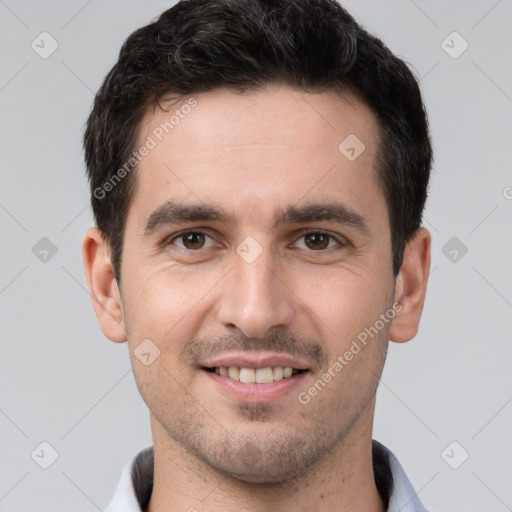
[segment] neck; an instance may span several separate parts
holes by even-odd
[[[333,511],[350,511],[385,512],[384,506],[375,484],[372,460],[372,435],[373,407],[360,417],[349,433],[329,454],[322,459],[305,475],[288,481],[269,484],[257,484],[244,482],[218,473],[215,469],[196,458],[171,439],[155,418],[151,418],[154,446],[154,483],[148,512],[174,511],[205,512],[227,512],[243,510],[249,512],[303,510],[310,512]]]

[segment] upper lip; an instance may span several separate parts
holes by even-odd
[[[234,367],[251,368],[256,369],[270,367],[290,367],[301,370],[306,370],[310,368],[309,364],[303,360],[284,354],[256,353],[246,354],[248,353],[233,353],[231,354],[226,354],[209,359],[203,362],[202,367],[212,368],[221,367]]]

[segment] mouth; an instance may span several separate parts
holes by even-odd
[[[202,382],[210,389],[224,397],[229,397],[239,403],[274,402],[283,399],[299,387],[303,387],[309,375],[313,373],[314,368],[308,361],[285,354],[262,352],[247,353],[226,353],[217,357],[202,361],[199,367]]]
[[[219,393],[224,397],[229,397],[239,403],[269,403],[284,399],[295,390],[304,386],[308,376],[312,371],[307,362],[286,355],[282,355],[259,353],[261,354],[237,354],[227,355],[204,362],[200,368],[204,384]]]
[[[203,367],[202,369],[208,372],[236,381],[247,384],[268,384],[290,378],[309,370],[290,367],[291,366],[281,366],[257,368],[233,366],[218,366],[214,367]]]

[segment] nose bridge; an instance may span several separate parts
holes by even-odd
[[[271,328],[277,326],[285,326],[291,322],[293,315],[293,306],[290,293],[280,278],[276,277],[279,265],[275,264],[275,259],[269,246],[264,246],[249,237],[237,247],[237,254],[234,254],[234,267],[228,276],[228,281],[224,289],[219,310],[219,321],[229,327],[237,327],[250,337],[262,337]]]

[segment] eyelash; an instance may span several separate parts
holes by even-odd
[[[340,238],[324,231],[310,229],[306,229],[301,231],[297,241],[310,234],[315,234],[326,235],[329,237],[329,241],[334,240],[337,244],[338,248],[342,248],[348,245],[348,243],[344,238]],[[183,231],[167,239],[166,245],[173,245],[174,241],[184,237],[189,234],[200,234],[211,239],[214,238],[202,231],[196,230],[186,230],[188,231]],[[183,247],[175,246],[179,249],[188,253],[197,253],[203,249],[207,249],[209,247],[197,249],[188,249]],[[319,252],[317,253],[326,252],[335,249],[335,247],[329,247],[326,249],[322,249],[316,250],[310,249],[311,252]]]

